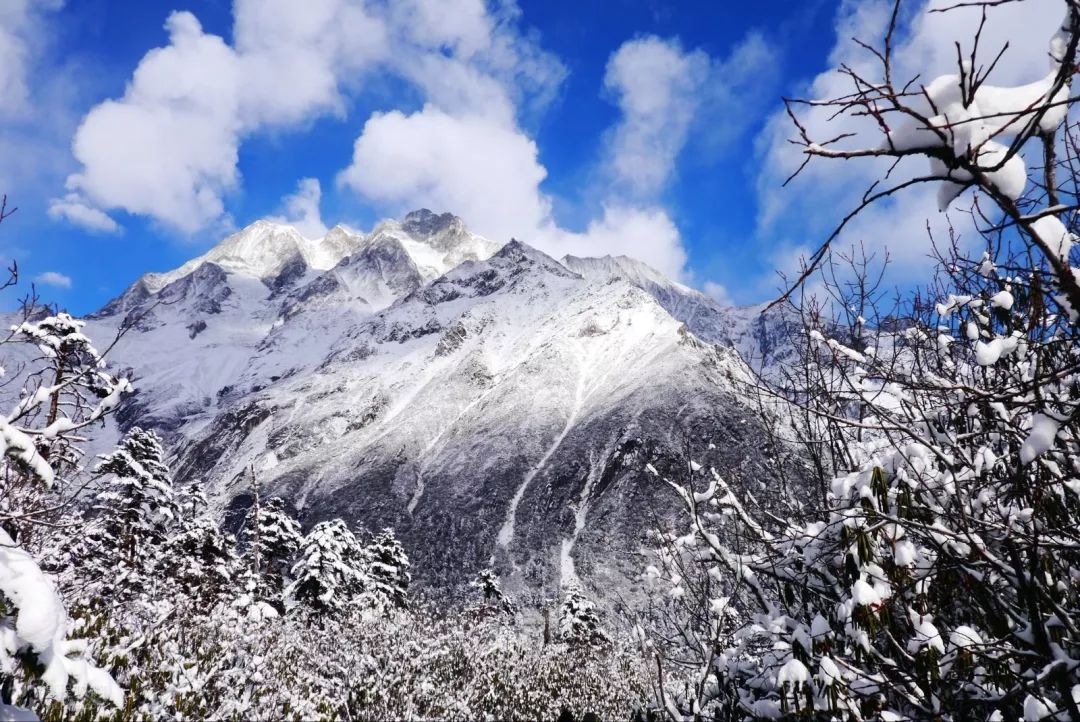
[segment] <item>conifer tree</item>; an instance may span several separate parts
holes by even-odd
[[[343,520],[335,519],[321,522],[312,528],[303,541],[298,560],[291,570],[294,580],[285,591],[285,605],[288,610],[301,604],[317,611],[338,612],[354,604],[362,592],[370,586],[366,573],[367,562],[365,551]]]
[[[483,603],[485,607],[512,614],[514,610],[513,604],[502,590],[500,581],[496,572],[491,568],[486,568],[481,570],[468,585],[483,595]]]
[[[85,538],[73,540],[69,554],[69,562],[86,565],[89,578],[98,580],[91,590],[99,603],[112,596],[127,597],[136,593],[145,586],[146,575],[152,573],[176,519],[177,507],[169,468],[165,463],[160,440],[154,432],[134,427],[124,438],[115,451],[103,457],[95,472],[104,475],[104,489],[97,495],[94,509],[95,517],[89,525]]]
[[[135,565],[138,556],[148,551],[145,547],[157,545],[164,541],[168,528],[176,519],[176,505],[170,472],[164,461],[164,454],[159,438],[154,432],[135,427],[129,431],[115,451],[103,457],[96,472],[110,476],[104,490],[97,497],[97,508],[101,516],[103,537],[110,538],[120,545],[125,563]]]
[[[402,546],[394,534],[393,530],[388,528],[374,538],[365,548],[368,565],[367,572],[370,582],[369,592],[380,602],[400,608],[407,607],[407,592],[411,579],[410,562]]]
[[[195,480],[178,489],[176,493],[176,512],[179,525],[193,521],[203,515],[208,507],[208,501],[202,487],[202,481]]]
[[[572,645],[596,645],[608,642],[608,638],[603,629],[599,614],[594,604],[577,585],[571,585],[565,590],[563,600],[560,606],[559,635],[562,640]]]
[[[303,542],[303,535],[300,531],[300,523],[289,514],[284,501],[276,496],[248,509],[241,535],[247,555],[246,565],[251,579],[252,592],[258,599],[275,603],[280,602],[289,566]]]
[[[222,532],[209,514],[203,514],[192,520],[182,522],[175,535],[170,538],[158,567],[166,579],[179,585],[180,589],[192,599],[207,604],[213,603],[229,592],[233,580],[237,573],[238,562],[235,536]]]
[[[250,509],[243,526],[242,537],[251,559],[259,558],[258,576],[266,579],[274,587],[280,591],[283,576],[288,570],[288,564],[300,548],[304,538],[299,523],[289,513],[285,506],[284,500],[279,497],[273,497]]]

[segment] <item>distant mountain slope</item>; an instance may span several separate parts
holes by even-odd
[[[629,258],[555,260],[516,240],[502,247],[469,232],[455,216],[419,211],[360,236],[337,228],[320,241],[309,241],[287,227],[256,223],[174,272],[146,276],[94,317],[90,332],[106,336],[127,318],[136,320],[114,360],[133,369],[140,392],[118,415],[120,425],[146,424],[164,431],[177,451],[176,471],[182,480],[200,479],[223,513],[244,509],[252,470],[266,491],[287,497],[307,524],[338,514],[373,529],[393,525],[412,556],[420,582],[451,590],[493,561],[519,590],[543,590],[579,578],[589,585],[621,584],[639,572],[642,534],[673,508],[669,491],[644,471],[647,463],[670,468],[688,446],[737,480],[755,478],[768,453],[752,408],[743,401],[737,380],[749,374],[735,348],[759,343],[751,312],[725,307]]]

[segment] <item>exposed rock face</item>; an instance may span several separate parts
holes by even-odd
[[[548,590],[577,579],[600,592],[640,574],[644,532],[674,510],[674,496],[645,466],[676,472],[685,449],[738,482],[758,478],[769,453],[754,410],[746,405],[734,380],[747,376],[738,352],[760,350],[766,340],[784,350],[755,325],[752,310],[726,308],[630,259],[553,259],[522,242],[496,245],[471,233],[457,217],[422,210],[380,225],[366,237],[336,227],[321,241],[310,241],[288,228],[258,222],[177,271],[146,277],[95,316],[89,333],[106,336],[128,315],[139,320],[115,353],[114,363],[133,368],[140,392],[116,418],[121,425],[144,424],[163,430],[176,451],[175,469],[180,480],[200,479],[222,513],[241,512],[249,502],[248,475],[254,469],[265,492],[286,497],[307,525],[335,515],[373,530],[392,525],[406,545],[421,584],[452,591],[493,561],[518,590]]]

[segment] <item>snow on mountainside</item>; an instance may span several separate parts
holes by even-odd
[[[594,258],[582,258],[568,255],[561,260],[565,266],[585,277],[600,280],[616,278],[624,279],[653,296],[673,317],[685,323],[691,332],[706,342],[737,348],[744,360],[756,370],[768,375],[780,363],[791,360],[795,354],[790,342],[796,330],[795,320],[780,310],[764,313],[765,306],[736,307],[722,305],[700,292],[667,278],[643,262],[625,256]]]
[[[310,269],[328,271],[342,260],[370,244],[388,240],[398,241],[428,279],[438,276],[467,259],[489,257],[500,245],[469,232],[460,219],[448,214],[437,215],[424,208],[407,215],[401,223],[391,220],[382,223],[367,237],[340,225],[333,228],[322,239],[307,239],[290,226],[260,220],[228,237],[208,252],[169,272],[146,274],[141,280],[146,289],[153,293],[186,276],[205,264],[212,263],[228,271],[258,278],[276,277],[288,263],[298,258]]]
[[[540,589],[574,580],[617,583],[635,575],[642,532],[674,506],[667,489],[645,473],[645,464],[674,465],[686,444],[737,481],[752,478],[764,460],[764,437],[733,381],[748,373],[732,346],[758,343],[748,312],[727,308],[631,259],[554,259],[516,240],[502,247],[474,235],[455,216],[418,211],[361,235],[336,229],[316,243],[285,227],[258,222],[175,272],[146,276],[92,318],[92,336],[109,336],[127,317],[134,326],[114,353],[113,363],[132,368],[139,392],[116,416],[121,427],[143,424],[164,431],[176,451],[179,480],[199,479],[226,516],[246,508],[251,468],[267,492],[285,496],[307,524],[339,514],[370,529],[393,526],[406,544],[421,583],[451,590],[493,560],[518,588]]]

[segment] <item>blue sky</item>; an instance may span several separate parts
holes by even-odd
[[[553,254],[628,253],[725,300],[746,303],[764,300],[776,286],[774,270],[815,244],[852,190],[839,181],[832,196],[828,175],[781,193],[785,129],[778,115],[782,95],[826,90],[828,69],[851,54],[850,33],[874,34],[884,2],[761,0],[755,3],[561,0],[484,3],[480,0],[379,1],[199,0],[0,0],[0,98],[0,188],[20,210],[0,227],[0,254],[18,260],[26,278],[40,277],[42,296],[78,313],[93,311],[146,271],[174,268],[233,230],[264,216],[294,221],[310,236],[339,221],[361,229],[421,204],[457,213],[479,232],[499,240],[512,234]],[[943,30],[924,23],[921,3],[912,2],[905,29],[906,48],[921,61],[923,43]],[[932,211],[918,200],[892,210],[914,218]],[[1037,16],[1055,17],[1054,0],[1034,0]]]

